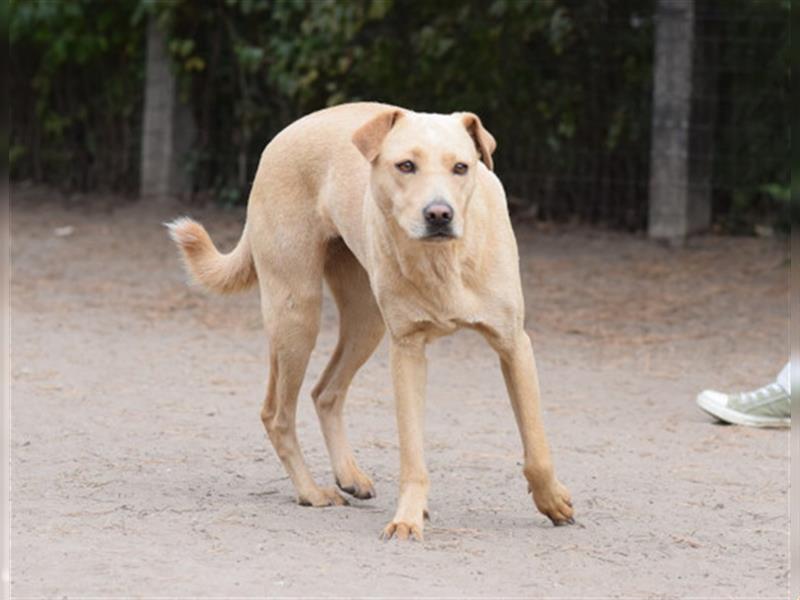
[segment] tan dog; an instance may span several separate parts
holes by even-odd
[[[530,341],[523,327],[524,311],[516,245],[501,183],[491,171],[495,141],[473,113],[421,114],[378,103],[356,103],[325,109],[302,118],[278,134],[263,152],[249,199],[246,226],[233,252],[220,255],[201,224],[182,218],[168,225],[194,279],[212,290],[229,294],[259,282],[264,323],[270,340],[270,378],[261,416],[269,437],[297,491],[300,504],[318,506],[346,504],[336,489],[318,487],[306,466],[295,432],[297,397],[319,329],[323,279],[327,281],[340,311],[340,342],[312,394],[339,488],[361,499],[375,496],[372,481],[359,469],[345,435],[342,416],[345,397],[352,378],[377,347],[387,327],[391,337],[391,362],[401,454],[400,495],[397,512],[382,534],[389,537],[422,539],[429,484],[423,453],[423,415],[426,380],[426,343],[464,327],[478,330],[497,351],[524,447],[524,473],[537,508],[556,524],[573,522],[569,493],[555,477],[540,414],[537,373]]]

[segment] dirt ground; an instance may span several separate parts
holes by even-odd
[[[256,293],[220,299],[189,288],[160,222],[186,210],[175,206],[155,208],[73,199],[56,201],[40,190],[12,191],[11,402],[11,586],[13,597],[244,597],[267,596],[473,597],[786,598],[788,582],[788,431],[723,427],[695,408],[694,397],[702,388],[751,389],[773,377],[788,356],[788,268],[786,240],[706,236],[676,250],[633,236],[598,230],[521,224],[518,230],[530,328],[540,369],[546,425],[560,479],[572,490],[578,524],[557,529],[535,511],[521,473],[521,448],[495,356],[476,334],[462,333],[431,346],[426,432],[431,518],[424,543],[381,542],[377,535],[392,515],[397,492],[398,454],[385,341],[354,381],[346,409],[350,438],[361,465],[374,479],[379,497],[343,508],[312,509],[295,505],[292,486],[267,441],[258,415],[266,381],[266,347]],[[298,420],[301,443],[317,480],[332,485],[332,476],[309,394],[335,344],[337,319],[332,302],[326,297],[322,329],[302,393]],[[239,237],[243,211],[191,210],[225,249]]]

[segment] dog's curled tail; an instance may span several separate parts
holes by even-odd
[[[187,270],[194,281],[217,293],[228,294],[245,290],[257,281],[257,276],[248,239],[246,226],[240,239],[235,248],[228,254],[223,254],[218,251],[204,227],[199,223],[186,216],[165,224],[173,241],[177,244]]]

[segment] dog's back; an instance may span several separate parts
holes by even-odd
[[[248,236],[287,236],[287,240],[298,237],[298,232],[316,228],[319,238],[328,239],[339,235],[334,222],[336,213],[353,211],[360,200],[367,180],[368,166],[352,142],[352,135],[364,122],[391,107],[380,103],[364,102],[339,105],[312,113],[289,125],[274,137],[263,151],[248,202],[248,220],[238,245],[226,255],[218,251],[204,227],[193,219],[181,218],[167,224],[171,236],[180,249],[184,264],[193,281],[216,293],[235,293],[251,287],[257,280],[256,272]]]

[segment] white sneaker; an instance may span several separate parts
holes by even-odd
[[[732,394],[726,394],[711,390],[704,391],[697,396],[697,403],[701,409],[722,421],[734,424],[758,427],[789,427],[791,422],[791,405],[789,393],[779,383],[772,383],[751,392]]]

